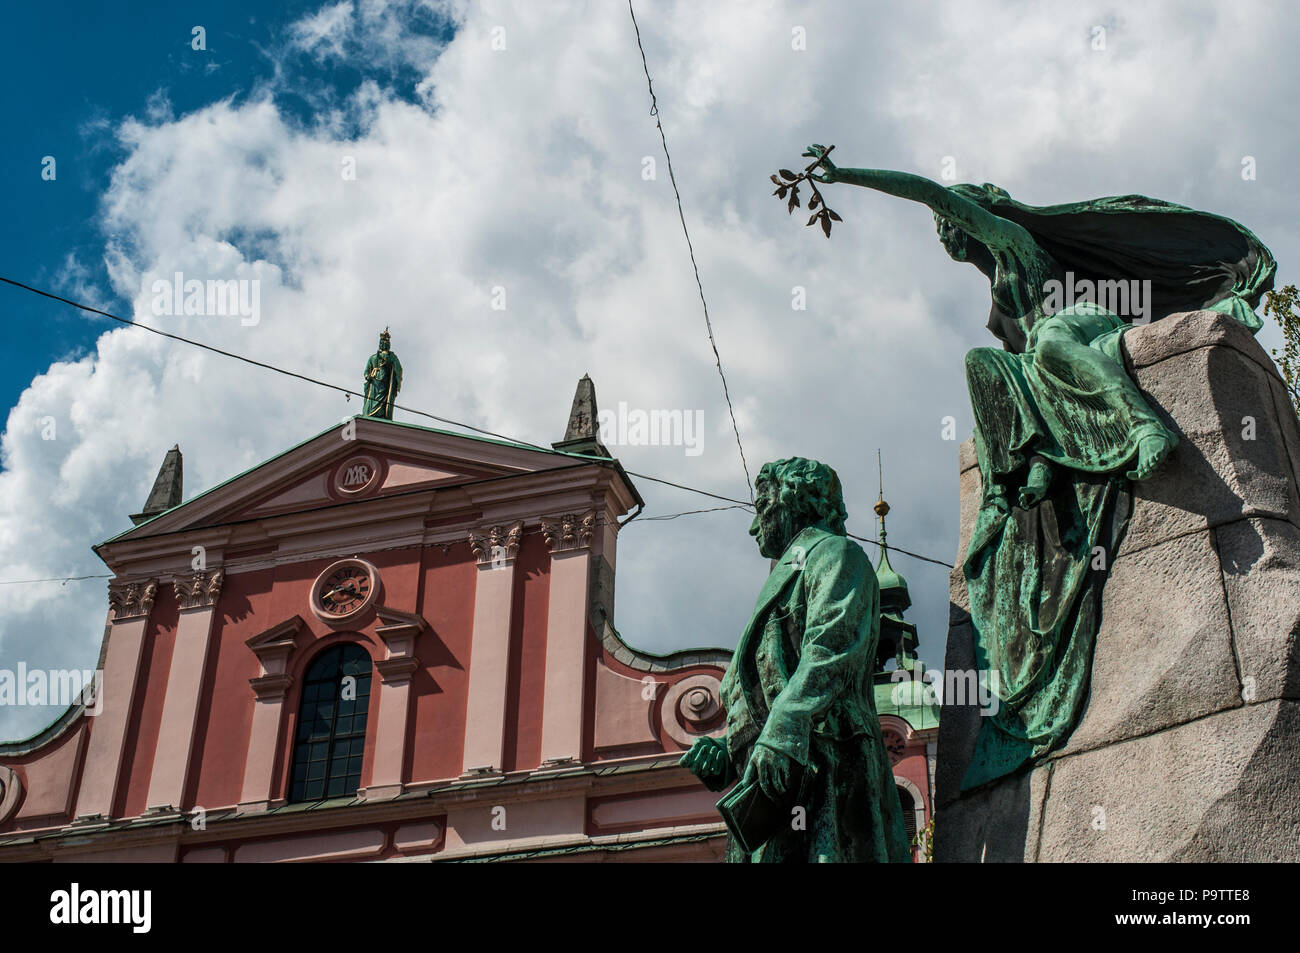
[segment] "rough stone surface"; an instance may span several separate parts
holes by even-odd
[[[1279,418],[1291,465],[1293,479],[1300,485],[1300,417],[1295,413],[1295,409],[1281,380],[1271,379],[1270,385],[1274,400],[1275,409]],[[1292,521],[1300,527],[1300,510],[1292,513]]]
[[[1300,530],[1289,522],[1267,519],[1249,519],[1218,528],[1215,533],[1224,588],[1232,622],[1232,629],[1245,698],[1260,703],[1280,697],[1300,699]]]
[[[936,822],[933,857],[936,862],[961,862],[970,861],[1000,863],[1032,860],[1039,841],[1039,829],[1048,773],[1047,766],[1008,779],[1003,783],[987,786],[971,796],[940,807]]]
[[[937,758],[935,770],[935,803],[940,806],[958,799],[965,768],[973,752],[980,722],[980,707],[976,704],[956,704],[945,688],[937,741],[939,748],[947,757]],[[973,635],[968,612],[955,605],[950,605],[950,625],[945,656],[945,673],[975,670]]]
[[[1273,398],[1270,377],[1253,361],[1227,347],[1192,349],[1138,371],[1138,386],[1181,440],[1164,465],[1148,479],[1134,486],[1134,512],[1120,553],[1135,551],[1185,533],[1249,516],[1291,517],[1300,507],[1282,424]]]
[[[1126,334],[1125,347],[1139,385],[1182,442],[1154,477],[1135,486],[1133,516],[1106,585],[1088,702],[1079,725],[1065,746],[1036,768],[963,795],[959,791],[980,719],[973,710],[945,703],[937,745],[935,858],[941,861],[1111,861],[1300,860],[1300,495],[1300,429],[1274,366],[1248,331],[1224,315],[1199,312],[1174,316]],[[973,666],[973,643],[961,565],[951,574],[951,616],[946,665],[950,670]],[[958,563],[963,558],[979,493],[978,472],[960,452],[962,515]]]
[[[1300,770],[1300,704],[1280,700],[1239,708],[1155,734],[1049,762],[1051,774],[1041,822],[1037,861],[1295,861],[1300,840],[1300,811],[1296,810]],[[1009,833],[1007,848],[1015,844],[1015,836]]]
[[[1208,530],[1163,543],[1116,560],[1103,590],[1102,621],[1095,644],[1089,698],[1079,724],[1062,750],[1077,751],[1152,732],[1243,703],[1230,641],[1229,617],[1216,553]]]
[[[1269,374],[1280,377],[1272,361],[1251,332],[1243,325],[1228,316],[1212,311],[1196,311],[1170,315],[1145,326],[1135,328],[1125,334],[1122,346],[1133,368],[1142,368],[1194,349],[1209,347],[1224,347],[1234,349],[1258,363]]]

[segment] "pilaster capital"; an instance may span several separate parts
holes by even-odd
[[[213,606],[219,597],[224,580],[223,570],[215,569],[207,571],[200,570],[189,574],[174,577],[172,584],[179,605],[182,610],[187,609]]]
[[[486,526],[469,533],[470,545],[479,566],[491,565],[497,567],[507,564],[517,556],[524,531],[524,524],[522,520],[517,520],[512,523]]]
[[[596,512],[593,508],[578,514],[571,513],[553,517],[543,517],[541,521],[542,531],[549,550],[553,555],[570,551],[588,548],[591,544],[596,524]]]
[[[114,622],[137,618],[146,618],[151,612],[157,591],[157,579],[145,579],[128,582],[110,582],[108,589],[110,606],[114,613]]]

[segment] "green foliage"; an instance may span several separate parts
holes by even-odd
[[[1278,365],[1294,407],[1300,416],[1300,293],[1295,285],[1287,285],[1280,291],[1266,291],[1265,315],[1273,315],[1283,333],[1283,353],[1279,356],[1277,349],[1272,349],[1272,354]]]
[[[916,832],[912,839],[911,846],[919,851],[920,862],[927,863],[933,862],[932,852],[934,828],[934,817],[933,813],[925,826]]]

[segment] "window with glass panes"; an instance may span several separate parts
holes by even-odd
[[[370,692],[371,660],[367,652],[356,644],[340,644],[325,650],[309,667],[305,677],[295,740],[289,800],[296,802],[354,795],[359,788]]]

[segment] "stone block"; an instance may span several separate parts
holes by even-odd
[[[1152,732],[1243,703],[1231,646],[1229,617],[1216,551],[1208,529],[1117,558],[1103,590],[1101,626],[1095,644],[1089,697],[1081,720],[1062,751],[1077,751]]]
[[[1249,518],[1219,528],[1214,532],[1231,621],[1233,639],[1246,700],[1258,703],[1281,697],[1300,699],[1300,529],[1288,521]]]
[[[1300,419],[1281,380],[1274,378],[1269,381],[1275,407],[1290,463],[1293,479],[1300,485]],[[1293,512],[1292,517],[1293,522],[1300,526],[1300,512]]]
[[[1254,361],[1229,347],[1202,347],[1184,352],[1137,371],[1138,386],[1181,441],[1160,469],[1148,479],[1133,485],[1134,511],[1119,553],[1132,552],[1182,534],[1249,516],[1288,518],[1300,508],[1286,442],[1273,398],[1271,377]]]
[[[1164,731],[1053,761],[1041,821],[1037,859],[1044,862],[1295,861],[1300,837],[1300,754],[1300,704],[1277,700],[1227,711]]]
[[[935,803],[942,806],[959,798],[961,781],[973,750],[981,719],[979,705],[954,704],[952,698],[944,697],[937,742],[944,756],[937,758],[935,773]],[[968,613],[953,604],[950,608],[950,621],[945,656],[945,672],[963,672],[975,669],[973,634]]]
[[[1276,371],[1269,357],[1250,330],[1236,320],[1222,313],[1211,311],[1196,311],[1172,314],[1149,324],[1132,328],[1124,334],[1122,348],[1133,368],[1143,368],[1197,348],[1216,347],[1228,347],[1255,361],[1275,375]]]
[[[1032,861],[1039,839],[1039,828],[1047,787],[1048,767],[1044,766],[996,782],[954,802],[938,806],[935,816],[934,861],[948,863],[1008,863]]]

